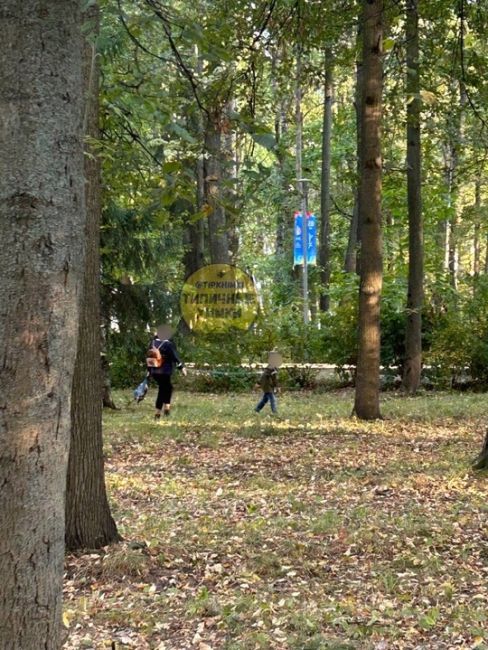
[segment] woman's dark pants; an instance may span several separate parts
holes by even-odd
[[[161,410],[164,404],[170,405],[173,388],[171,381],[171,376],[168,374],[161,374],[159,375],[153,375],[152,377],[158,385],[158,393],[155,406],[157,410]]]

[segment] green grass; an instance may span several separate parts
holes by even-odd
[[[114,517],[126,542],[99,553],[67,558],[66,616],[72,633],[66,649],[125,647],[173,650],[184,648],[260,649],[412,649],[488,648],[487,617],[488,606],[487,475],[470,472],[469,463],[480,448],[488,404],[487,396],[466,394],[427,394],[413,399],[388,394],[383,401],[384,422],[366,423],[350,418],[352,395],[349,390],[328,394],[286,394],[279,398],[279,417],[252,412],[258,394],[220,395],[177,393],[172,417],[156,422],[152,418],[152,394],[140,405],[132,404],[129,392],[117,393],[118,412],[105,412],[106,475]],[[130,548],[129,541],[141,541],[140,548]]]

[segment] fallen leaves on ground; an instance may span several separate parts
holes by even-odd
[[[344,417],[349,407],[343,395],[286,396],[279,402],[283,418],[251,417],[252,399],[248,396],[181,395],[173,416],[159,424],[151,422],[149,405],[108,415],[106,424],[107,478],[114,514],[126,543],[67,557],[64,622],[71,633],[65,649],[94,648],[169,650],[325,649],[398,650],[488,648],[488,583],[487,476],[469,471],[469,460],[477,453],[485,423],[478,413],[487,405],[484,395],[467,402],[462,396],[440,395],[424,400],[393,399],[385,407],[392,419],[368,424]]]

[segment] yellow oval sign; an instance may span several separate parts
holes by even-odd
[[[224,333],[233,330],[247,330],[255,320],[258,308],[258,298],[253,279],[248,274],[236,267],[228,264],[213,264],[201,268],[187,278],[183,287],[180,298],[180,305],[182,316],[190,329],[197,333]]]

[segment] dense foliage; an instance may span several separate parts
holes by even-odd
[[[102,238],[104,327],[114,383],[125,384],[138,376],[149,331],[162,320],[178,325],[178,293],[195,260],[213,261],[212,206],[203,176],[217,159],[221,174],[217,208],[224,214],[229,258],[255,276],[263,307],[252,330],[236,339],[192,337],[179,326],[177,340],[188,361],[233,364],[260,361],[268,349],[279,348],[287,360],[354,364],[356,359],[357,299],[358,279],[344,263],[352,232],[357,188],[357,89],[359,11],[354,2],[331,3],[283,0],[279,2],[159,2],[155,0],[103,0],[99,45],[102,67],[102,140],[105,198]],[[422,315],[425,374],[450,383],[466,372],[481,383],[487,383],[488,340],[485,314],[488,308],[486,196],[488,83],[479,71],[486,68],[488,53],[485,36],[488,19],[484,1],[422,3],[419,23],[424,237],[425,241],[425,307]],[[406,314],[408,227],[406,192],[406,106],[413,100],[406,91],[404,6],[386,2],[385,72],[383,142],[384,289],[382,303],[382,363],[401,367],[403,362]],[[309,207],[320,213],[324,83],[326,69],[333,72],[333,115],[331,149],[330,286],[322,286],[318,268],[310,273],[311,324],[303,326],[299,270],[292,267],[292,216],[300,201],[296,186],[297,88],[302,95],[303,137],[303,172],[310,180]],[[319,311],[319,297],[326,290],[331,299],[328,311]]]

